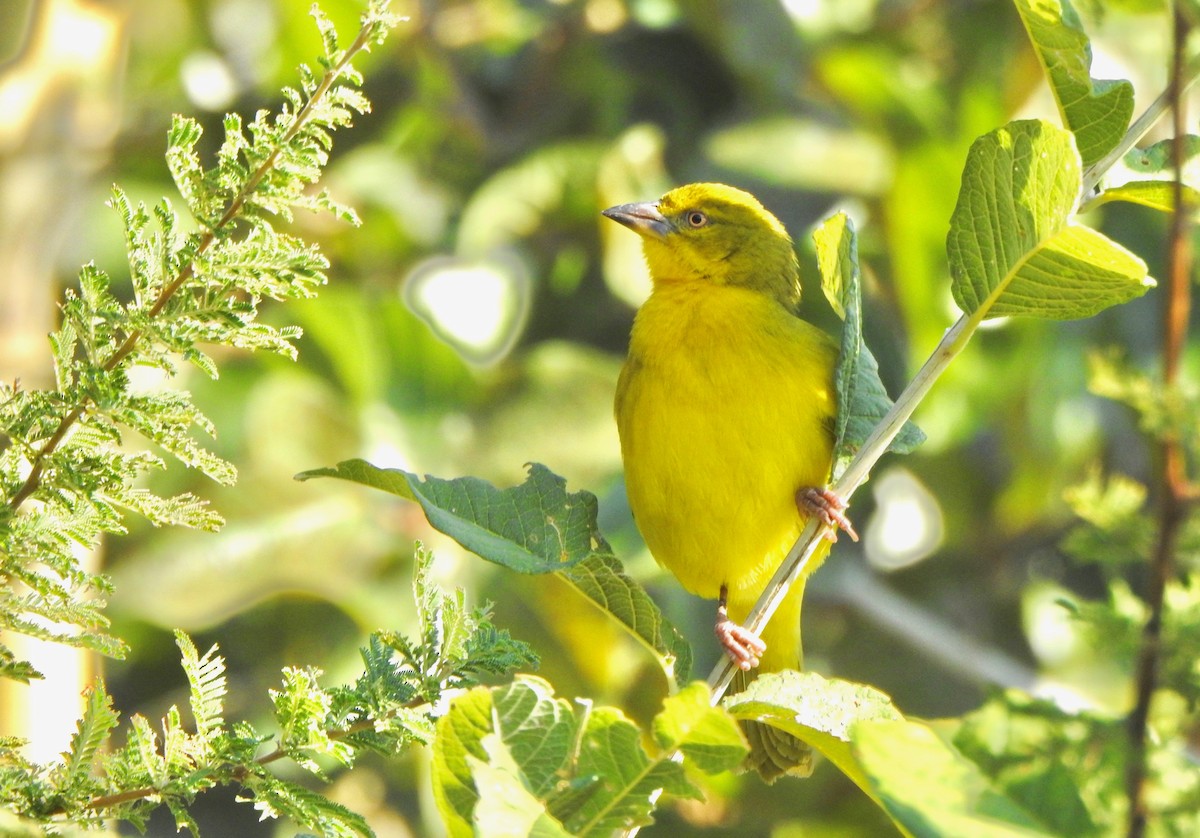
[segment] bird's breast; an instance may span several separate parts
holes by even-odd
[[[831,457],[830,425],[836,409],[832,378],[836,352],[828,336],[762,295],[742,289],[707,286],[656,290],[638,314],[618,390],[616,409],[630,505],[651,553],[692,592],[711,597],[726,583],[735,599],[739,590],[759,590],[800,531],[802,521],[793,501],[797,488],[826,483]]]

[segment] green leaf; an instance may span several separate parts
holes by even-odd
[[[627,576],[597,527],[597,499],[588,492],[566,493],[565,480],[539,464],[532,464],[525,484],[501,490],[475,477],[446,480],[429,476],[424,480],[399,469],[381,469],[360,459],[342,461],[335,467],[310,470],[296,476],[300,480],[329,476],[366,485],[420,503],[431,525],[484,559],[528,575],[554,572],[605,612],[611,614],[657,657],[667,674],[681,684],[690,676],[691,648],[640,585]]]
[[[597,553],[561,573],[560,577],[629,630],[631,634],[657,658],[665,673],[679,684],[685,683],[690,676],[693,658],[690,644],[661,611],[643,587],[625,573],[619,560],[610,554]]]
[[[474,808],[480,798],[469,759],[490,761],[482,740],[489,735],[498,736],[524,775],[524,784],[543,799],[572,758],[577,736],[578,722],[570,705],[564,700],[554,698],[551,686],[539,678],[521,677],[508,686],[492,689],[477,687],[455,699],[447,713],[438,720],[433,748],[433,787],[435,800],[451,835],[473,835]]]
[[[1088,209],[1113,201],[1120,201],[1142,205],[1163,212],[1174,212],[1174,195],[1172,182],[1157,180],[1127,182],[1121,185],[1106,189],[1088,204]],[[1200,212],[1200,190],[1186,184],[1182,189],[1183,205],[1186,211],[1194,217]]]
[[[1067,488],[1062,495],[1073,512],[1084,522],[1070,530],[1060,544],[1061,549],[1077,561],[1109,565],[1114,568],[1148,561],[1154,541],[1156,525],[1144,511],[1147,494],[1146,486],[1131,478],[1120,474],[1102,475],[1098,469],[1093,469],[1082,482]]]
[[[1172,160],[1174,140],[1170,138],[1158,142],[1144,148],[1134,148],[1124,156],[1118,170],[1136,177],[1160,179],[1174,179],[1174,165]],[[1200,175],[1200,135],[1183,135],[1183,170],[1185,183],[1195,184]]]
[[[1098,831],[1082,799],[1075,779],[1067,768],[1060,763],[1052,762],[1039,771],[1030,772],[1004,786],[1004,791],[1017,803],[1033,814],[1040,817],[1049,828],[1057,835],[1081,836],[1094,835]]]
[[[327,838],[374,838],[374,833],[363,817],[315,792],[297,784],[272,777],[252,777],[247,785],[254,794],[253,801],[254,807],[263,813],[263,817],[287,817]]]
[[[859,721],[896,720],[901,718],[888,696],[868,686],[845,681],[827,679],[813,672],[784,671],[760,675],[743,691],[726,698],[722,704],[733,718],[743,721],[756,721],[778,728],[802,740],[821,753],[870,796],[876,796],[868,777],[852,752],[850,728]]]
[[[451,836],[472,836],[483,795],[476,783],[481,762],[509,776],[506,782],[516,782],[543,805],[546,815],[556,815],[570,835],[599,836],[650,822],[659,789],[678,796],[697,797],[700,793],[687,779],[682,765],[672,760],[668,750],[652,756],[643,749],[641,731],[618,709],[579,702],[574,706],[554,696],[550,685],[539,678],[523,677],[506,687],[476,688],[454,700],[448,713],[438,721],[433,753],[435,799]],[[663,711],[672,720],[663,727],[701,750],[721,739],[709,725],[689,725],[685,719],[699,717],[686,708],[695,700],[696,694]],[[543,807],[535,808],[525,799],[520,811],[542,817]],[[490,782],[496,780],[495,771],[482,774]]]
[[[102,680],[98,679],[87,692],[87,702],[66,756],[61,779],[56,785],[60,788],[68,788],[88,776],[99,748],[107,741],[111,732],[118,722],[118,713],[113,710],[111,698],[106,692]]]
[[[354,762],[354,749],[344,741],[331,738],[328,718],[333,699],[332,694],[317,683],[322,671],[313,667],[302,668],[289,666],[282,669],[283,683],[282,688],[268,690],[280,730],[280,747],[301,766],[319,777],[325,776],[313,757],[318,755],[330,757],[348,767]]]
[[[482,747],[489,756],[486,762],[468,754],[467,760],[479,798],[473,813],[474,834],[525,836],[529,838],[569,838],[569,834],[558,820],[548,812],[545,804],[530,791],[513,756],[500,738],[492,733],[482,738]]]
[[[1015,121],[976,140],[969,153],[947,243],[954,299],[963,311],[978,319],[1015,315],[1063,319],[1088,317],[1109,306],[1138,297],[1154,285],[1142,260],[1094,230],[1071,222],[1081,183],[1080,164],[1071,134],[1039,120]]]
[[[175,629],[175,639],[181,653],[182,663],[190,688],[190,706],[195,723],[198,737],[207,744],[210,738],[219,732],[223,725],[223,701],[227,691],[224,660],[218,653],[218,648],[215,644],[200,658],[192,640],[181,630]]]
[[[835,376],[839,408],[835,426],[835,452],[831,479],[836,482],[875,426],[893,405],[879,376],[877,362],[863,340],[862,333],[860,282],[855,231],[852,222],[844,213],[838,213],[825,221],[813,234],[824,293],[837,314],[844,321],[839,358]],[[923,432],[912,422],[906,422],[887,449],[897,453],[909,453],[925,440]]]
[[[427,475],[423,481],[414,474],[395,469],[380,469],[362,460],[348,460],[331,469],[316,469],[297,476],[302,480],[320,476],[337,477],[381,489],[420,503],[431,525],[481,557],[521,573],[536,574],[562,570],[599,551],[610,552],[595,525],[597,503],[594,496],[585,492],[567,494],[564,480],[539,464],[531,464],[529,478],[521,486],[501,490],[480,479],[469,477],[447,480]]]
[[[131,727],[128,736],[128,747],[139,762],[141,769],[149,779],[151,785],[157,789],[163,788],[169,778],[168,769],[165,759],[160,755],[157,735],[146,718],[138,713],[130,718]]]
[[[693,766],[706,773],[713,774],[736,768],[745,757],[748,749],[735,720],[724,709],[710,705],[711,694],[705,682],[693,682],[665,700],[663,710],[654,718],[653,729],[656,744],[664,752],[680,750]]]
[[[1090,166],[1116,147],[1128,127],[1134,106],[1134,89],[1130,82],[1123,80],[1095,80],[1090,75],[1092,56],[1089,40],[1069,0],[1015,0],[1015,4],[1047,76],[1064,123],[1074,134],[1084,166]]]
[[[899,720],[861,721],[850,730],[854,757],[863,769],[876,797],[891,817],[903,830],[917,838],[943,838],[947,836],[971,836],[975,838],[1028,838],[1051,835],[1017,804],[994,789],[976,766],[940,739],[930,728],[917,723]]]
[[[607,836],[618,830],[652,823],[652,813],[661,790],[678,797],[700,799],[703,795],[687,779],[682,766],[664,753],[652,759],[641,748],[641,731],[615,707],[593,708],[588,714],[580,749],[577,774],[601,778],[602,790],[588,798],[565,823],[572,833],[583,836]]]

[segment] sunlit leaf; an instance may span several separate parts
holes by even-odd
[[[812,672],[784,671],[760,675],[744,690],[725,699],[723,705],[735,719],[768,724],[801,739],[828,759],[870,796],[875,797],[874,789],[851,749],[850,728],[859,721],[901,719],[900,715],[886,695],[868,686],[845,681],[831,680]]]
[[[1098,80],[1091,77],[1092,54],[1089,40],[1069,0],[1015,0],[1015,4],[1037,54],[1047,73],[1051,88],[1066,126],[1074,133],[1081,158],[1085,166],[1091,165],[1115,147],[1128,127],[1134,104],[1132,83],[1124,80]]]
[[[1172,159],[1173,139],[1167,139],[1144,148],[1136,148],[1127,153],[1104,177],[1101,191],[1088,203],[1088,209],[1112,201],[1122,201],[1139,204],[1164,212],[1174,212],[1174,185],[1176,170]],[[1200,136],[1188,135],[1183,138],[1182,184],[1182,199],[1184,207],[1194,216],[1200,209]]]
[[[1036,820],[1010,799],[994,789],[976,766],[940,739],[929,727],[914,722],[893,720],[889,721],[865,721],[854,725],[850,733],[854,756],[883,807],[904,830],[917,838],[943,838],[950,835],[984,838],[1028,838],[1052,836]]]
[[[835,378],[839,408],[835,426],[835,448],[832,481],[838,479],[875,426],[893,405],[879,376],[877,361],[863,340],[859,267],[854,226],[845,213],[838,213],[825,221],[813,234],[824,293],[837,314],[843,319],[840,353]],[[888,450],[907,454],[924,441],[924,435],[916,425],[908,421],[890,443]]]
[[[648,823],[658,788],[677,795],[696,796],[699,792],[686,780],[682,765],[671,760],[669,751],[649,756],[642,746],[640,730],[615,708],[570,703],[554,696],[549,683],[528,676],[502,688],[477,688],[459,697],[438,723],[434,752],[434,795],[451,836],[471,835],[484,797],[475,781],[481,776],[489,782],[518,782],[522,789],[547,804],[544,810],[526,797],[515,815],[538,822],[544,814],[566,812],[562,825],[573,835],[608,835],[617,829]],[[554,801],[565,793],[573,797],[572,806],[556,806]],[[543,829],[555,826],[551,820],[541,820]],[[679,709],[663,711],[677,717]],[[693,730],[684,739],[697,738]],[[481,764],[493,770],[480,772]]]
[[[520,768],[502,740],[494,733],[483,737],[481,744],[488,756],[486,761],[470,755],[466,757],[479,798],[473,810],[473,823],[476,834],[527,836],[531,838],[568,838],[569,834],[547,810],[546,805],[531,792],[522,778]]]
[[[1058,319],[1082,318],[1144,294],[1154,283],[1141,259],[1092,229],[1071,220],[1081,183],[1080,163],[1071,134],[1039,120],[1015,121],[978,139],[970,149],[947,243],[954,299],[965,313],[981,318],[1021,315]]]
[[[653,726],[656,743],[662,751],[680,750],[700,770],[712,774],[735,768],[746,755],[747,748],[736,723],[729,713],[711,705],[709,690],[703,682],[693,682],[665,700],[663,710],[655,717]]]
[[[683,766],[664,752],[654,756],[647,755],[641,745],[641,731],[618,708],[602,707],[588,711],[578,758],[578,775],[600,777],[601,791],[589,797],[565,823],[574,834],[586,836],[609,836],[616,830],[651,823],[660,790],[677,797],[700,799],[701,793],[686,777]]]

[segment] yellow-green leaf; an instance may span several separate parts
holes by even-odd
[[[738,720],[762,722],[778,728],[802,740],[818,751],[870,796],[875,797],[873,787],[851,750],[850,728],[857,722],[865,720],[890,720],[902,718],[887,695],[869,686],[845,681],[827,679],[813,672],[784,671],[759,676],[743,691],[725,699],[723,706]]]
[[[1130,122],[1134,104],[1134,91],[1131,83],[1124,80],[1098,80],[1091,77],[1092,54],[1089,40],[1069,0],[1013,0],[1049,80],[1051,89],[1065,124],[1074,134],[1085,167],[1096,162],[1119,143]]]
[[[999,316],[1023,315],[1057,319],[1081,318],[1141,295],[1154,284],[1142,260],[1102,235],[1071,220],[1081,183],[1081,164],[1071,134],[1040,120],[1015,121],[978,139],[970,150],[947,242],[954,299],[966,313],[980,319]]]

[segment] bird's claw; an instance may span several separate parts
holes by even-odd
[[[839,496],[825,488],[810,487],[799,490],[796,494],[797,505],[803,513],[817,517],[830,528],[825,531],[825,537],[832,542],[837,542],[837,532],[839,528],[846,532],[854,542],[860,538],[844,512],[848,505]]]
[[[765,643],[755,634],[732,620],[724,619],[717,622],[713,628],[719,642],[738,668],[744,671],[748,671],[758,666],[766,649]]]

